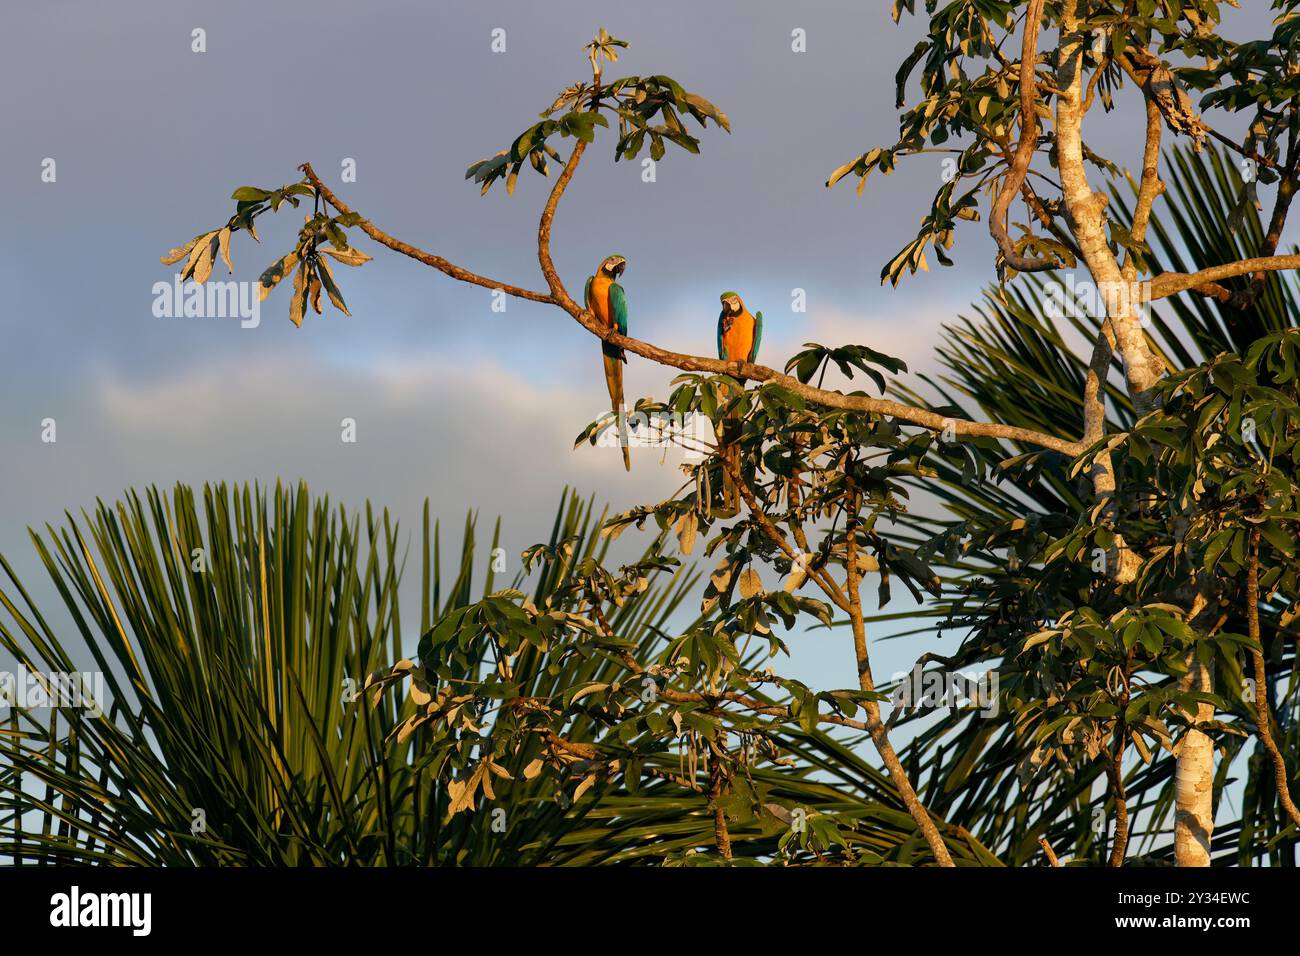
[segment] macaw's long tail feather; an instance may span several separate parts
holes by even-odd
[[[607,346],[603,349],[604,371],[613,411],[618,417],[619,441],[626,471],[630,471],[630,454],[628,446],[628,438],[623,389],[623,366],[625,359],[622,349],[612,349]]]

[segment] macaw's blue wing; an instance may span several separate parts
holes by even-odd
[[[752,344],[748,358],[749,363],[756,363],[762,335],[763,325],[762,311],[755,313],[754,320],[754,328]]]
[[[719,315],[717,330],[717,353],[720,360],[727,361],[726,351],[724,341],[724,335],[726,312],[725,307]]]
[[[584,305],[589,310],[594,310],[594,306],[592,300],[592,287],[595,276],[589,276],[586,281],[584,289]]]
[[[619,334],[626,336],[628,329],[628,311],[626,298],[623,288],[618,283],[614,283],[609,286],[608,297],[610,310],[612,319]]]

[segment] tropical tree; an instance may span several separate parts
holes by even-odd
[[[1131,820],[1144,859],[1172,859],[1166,820],[1176,807],[1173,727],[1187,725],[1174,706],[1188,634],[1176,615],[1142,614],[1144,586],[1154,594],[1189,575],[1177,569],[1163,585],[1153,583],[1163,564],[1190,554],[1213,584],[1217,628],[1194,643],[1220,677],[1212,735],[1222,756],[1213,782],[1216,807],[1234,776],[1241,780],[1239,816],[1216,827],[1211,848],[1217,862],[1295,864],[1296,836],[1288,792],[1298,784],[1294,762],[1279,780],[1282,755],[1297,753],[1294,636],[1294,522],[1271,489],[1264,494],[1271,507],[1233,519],[1239,487],[1258,480],[1289,485],[1295,475],[1254,429],[1258,423],[1286,449],[1295,432],[1293,387],[1284,354],[1295,346],[1296,285],[1287,273],[1244,310],[1208,299],[1174,300],[1150,313],[1151,343],[1172,374],[1165,408],[1139,425],[1114,362],[1105,370],[1113,449],[1131,470],[1131,485],[1157,494],[1131,496],[1117,512],[1118,529],[1080,520],[1089,503],[1072,460],[1004,443],[977,448],[983,482],[935,456],[929,463],[938,476],[925,487],[942,502],[942,512],[908,516],[918,546],[928,545],[947,587],[914,632],[955,630],[965,638],[947,661],[954,667],[997,666],[1009,705],[992,721],[948,715],[921,731],[906,756],[924,770],[926,804],[967,826],[1009,864],[1028,862],[1042,842],[1080,860],[1123,860]],[[920,391],[897,386],[899,396],[953,413],[966,408],[1029,428],[1047,429],[1079,418],[1090,361],[1085,349],[1103,321],[1054,276],[990,290],[975,315],[945,328],[939,354],[944,373]],[[1151,219],[1152,243],[1162,259],[1183,271],[1249,255],[1263,243],[1265,227],[1255,210],[1237,205],[1244,182],[1226,151],[1170,154],[1169,201]],[[1112,534],[1126,530],[1156,557],[1105,620],[1091,565],[1113,555]],[[1252,529],[1259,531],[1266,600],[1249,594]],[[1117,184],[1110,197],[1117,216],[1131,215],[1133,189]],[[1081,755],[1068,738],[1092,741]]]
[[[699,536],[724,559],[710,579],[700,620],[678,635],[665,671],[623,658],[609,616],[663,560],[658,553],[618,574],[586,564],[564,592],[578,610],[561,619],[515,595],[425,637],[416,661],[401,662],[386,683],[409,677],[423,709],[415,723],[449,729],[480,696],[500,697],[496,685],[461,700],[453,687],[475,635],[497,619],[498,665],[560,636],[621,662],[623,679],[578,686],[561,708],[542,708],[511,681],[491,754],[477,741],[453,758],[456,810],[465,809],[537,736],[551,743],[534,772],[584,792],[635,767],[670,740],[685,741],[688,765],[707,774],[717,853],[731,857],[727,802],[753,757],[753,735],[831,724],[866,732],[935,863],[955,864],[946,835],[892,744],[870,662],[861,593],[864,577],[879,574],[883,601],[894,577],[916,591],[942,592],[931,558],[962,544],[954,535],[922,542],[890,532],[914,479],[932,479],[936,459],[973,481],[1000,441],[1027,450],[998,468],[1030,474],[1058,454],[1089,482],[1047,528],[1018,493],[1001,497],[1007,528],[978,528],[977,548],[994,555],[1000,536],[1017,535],[1020,554],[1002,559],[1024,578],[970,621],[1024,651],[1058,655],[1005,701],[1023,722],[1061,704],[1055,682],[1068,680],[1074,713],[1056,714],[1030,750],[1031,765],[1049,756],[1066,767],[1105,755],[1119,830],[1111,862],[1124,860],[1124,756],[1154,740],[1177,753],[1175,846],[1178,863],[1208,864],[1213,834],[1213,740],[1226,697],[1212,682],[1222,660],[1262,649],[1228,639],[1223,606],[1249,620],[1252,596],[1226,587],[1234,564],[1207,563],[1178,540],[1187,475],[1244,481],[1245,458],[1226,474],[1206,446],[1197,461],[1160,460],[1145,442],[1221,424],[1186,417],[1208,400],[1235,427],[1247,393],[1213,396],[1214,376],[1164,381],[1168,365],[1146,327],[1149,302],[1197,296],[1241,314],[1275,293],[1275,274],[1300,264],[1277,250],[1297,176],[1294,40],[1296,0],[1285,0],[1272,38],[1238,45],[1217,36],[1219,2],[999,0],[939,5],[929,0],[930,30],[899,71],[900,109],[911,73],[921,64],[921,102],[904,112],[900,139],[840,166],[829,181],[889,170],[899,157],[942,149],[952,165],[920,233],[883,271],[892,281],[926,266],[927,249],[945,263],[958,219],[980,219],[980,192],[990,193],[989,224],[1001,277],[1053,272],[1092,289],[1086,366],[1066,365],[1077,418],[1017,425],[1039,413],[998,408],[1006,417],[982,422],[904,395],[902,400],[822,387],[826,368],[873,381],[882,392],[902,363],[862,346],[809,346],[781,370],[670,352],[605,327],[572,297],[551,260],[551,229],[560,202],[597,130],[617,123],[615,160],[700,145],[686,124],[730,126],[724,113],[666,76],[603,78],[624,43],[603,32],[587,47],[591,76],[566,89],[506,150],[467,171],[485,192],[500,179],[512,193],[525,163],[547,176],[549,158],[563,164],[541,212],[536,253],[546,292],[500,283],[395,238],[349,207],[304,164],[302,180],[274,190],[241,187],[233,217],[164,256],[200,284],[257,217],[310,198],[315,206],[294,247],[262,274],[264,293],[294,273],[289,317],[297,324],[326,297],[345,308],[329,260],[357,267],[370,258],[350,244],[349,229],[458,279],[559,308],[608,345],[684,372],[666,402],[639,401],[639,416],[702,414],[717,436],[674,497],[612,520],[610,531],[652,519],[688,554]],[[1160,146],[1166,128],[1199,150],[1212,138],[1241,154],[1247,176],[1233,202],[1239,220],[1261,182],[1278,185],[1269,224],[1249,251],[1218,235],[1195,240],[1229,257],[1186,268],[1175,253],[1162,261],[1148,241],[1155,203],[1164,191]],[[833,623],[837,612],[853,634],[853,686],[820,692],[750,666],[744,648],[750,639],[781,649],[770,624]],[[1084,143],[1083,118],[1098,102],[1109,111],[1126,80],[1142,95],[1147,131],[1133,207],[1121,216],[1093,180],[1118,168]],[[1251,365],[1215,367],[1285,396],[1287,349],[1283,339],[1246,353]],[[620,746],[575,753],[560,730],[589,699],[619,735]],[[1203,90],[1202,108],[1254,112],[1243,143],[1216,131],[1196,110],[1186,89]],[[1288,533],[1286,503],[1209,529],[1248,546],[1257,522]],[[661,726],[629,698],[628,680],[674,705],[671,727]],[[1249,551],[1271,566],[1256,575],[1262,588],[1286,587],[1285,551]],[[1045,233],[1010,236],[1009,210],[1019,200]],[[601,420],[579,438],[626,437],[627,422]],[[1149,672],[1177,680],[1177,687],[1134,691]],[[1192,404],[1162,405],[1191,386],[1200,390]],[[1290,814],[1285,772],[1274,776],[1280,803]],[[1056,44],[1040,50],[1042,24],[1056,28]],[[785,581],[777,592],[763,586],[764,569]],[[1270,422],[1269,436],[1290,436],[1286,420]],[[1108,430],[1108,405],[1127,432]],[[1001,49],[1019,36],[1018,61]],[[1118,359],[1122,389],[1107,379]],[[1272,736],[1257,712],[1260,741]],[[574,140],[566,159],[554,144]]]
[[[1149,303],[1187,293],[1212,299],[1238,311],[1250,308],[1269,287],[1272,274],[1300,266],[1300,257],[1277,252],[1297,180],[1296,28],[1300,21],[1294,0],[1274,0],[1279,14],[1273,36],[1245,43],[1232,43],[1216,32],[1224,2],[1161,0],[1023,0],[987,3],[925,4],[931,27],[898,72],[898,106],[903,108],[907,83],[919,64],[922,99],[902,114],[900,138],[892,145],[871,150],[836,170],[829,182],[891,169],[898,158],[939,150],[950,153],[950,171],[917,235],[881,273],[893,281],[924,266],[927,247],[945,264],[958,219],[979,219],[979,193],[992,195],[988,217],[1000,274],[1084,271],[1101,318],[1083,391],[1082,445],[1092,447],[1107,439],[1101,374],[1115,351],[1122,359],[1126,393],[1139,416],[1156,408],[1165,367],[1145,331]],[[1246,256],[1234,256],[1188,272],[1156,259],[1146,239],[1153,207],[1165,188],[1161,175],[1161,140],[1166,129],[1199,151],[1211,138],[1240,154],[1247,176],[1234,204],[1240,210],[1256,199],[1258,183],[1276,184],[1272,212],[1261,243]],[[1140,92],[1147,123],[1140,178],[1130,217],[1116,216],[1094,178],[1116,170],[1113,162],[1087,146],[1083,134],[1084,118],[1098,103],[1109,113],[1126,80]],[[1179,741],[1176,839],[1180,864],[1208,865],[1213,824],[1213,744],[1204,730],[1214,723],[1214,703],[1206,698]],[[1208,580],[1193,572],[1166,601],[1198,635],[1215,625],[1200,615],[1209,612]],[[1106,451],[1089,457],[1092,496],[1106,522],[1124,492]],[[1118,533],[1107,572],[1118,585],[1130,583],[1149,557]],[[1240,142],[1216,130],[1210,112],[1250,112],[1250,127]],[[1209,695],[1212,669],[1187,647],[1187,691]],[[1014,203],[1023,202],[1030,222],[1013,239],[1007,218]],[[1056,43],[1040,50],[1042,25],[1056,28]],[[1012,61],[1001,48],[1019,35],[1020,59]],[[915,12],[915,0],[897,0],[893,17]],[[1187,90],[1203,93],[1195,105]]]

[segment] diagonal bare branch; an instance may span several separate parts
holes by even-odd
[[[593,314],[576,303],[564,287],[550,255],[550,233],[557,206],[576,169],[585,144],[578,141],[548,199],[539,228],[539,259],[550,293],[538,293],[469,272],[443,258],[396,239],[365,218],[359,226],[374,241],[432,267],[455,279],[506,292],[513,296],[560,307],[596,337],[656,363],[690,372],[706,372],[780,385],[806,401],[829,408],[884,415],[936,431],[950,430],[955,436],[995,438],[1055,451],[1073,458],[1086,447],[1082,442],[1053,436],[1026,428],[946,417],[935,412],[886,399],[812,387],[775,369],[747,362],[733,362],[676,352],[602,328]],[[322,183],[308,162],[300,167],[325,200],[342,215],[355,211]]]

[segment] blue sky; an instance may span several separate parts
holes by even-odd
[[[626,476],[614,452],[571,448],[573,437],[605,408],[597,344],[558,309],[517,301],[495,314],[489,294],[363,242],[376,261],[343,277],[352,318],[328,311],[294,329],[283,290],[264,303],[260,327],[242,330],[235,320],[154,318],[152,286],[175,273],[157,260],[169,248],[226,220],[234,187],[290,183],[308,160],[349,203],[390,233],[500,280],[542,289],[532,242],[547,182],[526,172],[511,199],[498,187],[485,198],[462,178],[467,164],[501,150],[586,68],[582,47],[602,25],[632,46],[606,74],[667,73],[729,113],[734,132],[707,131],[700,157],[672,150],[647,184],[637,164],[613,163],[613,136],[598,137],[555,222],[555,261],[572,292],[610,251],[626,255],[632,334],[684,352],[711,353],[720,291],[734,288],[767,317],[762,361],[778,367],[803,341],[862,342],[928,369],[940,324],[955,317],[992,278],[991,245],[977,224],[958,237],[957,266],[882,289],[878,269],[913,233],[942,174],[937,156],[917,159],[855,197],[850,184],[825,190],[828,171],[895,133],[894,69],[921,32],[915,19],[893,26],[888,2],[725,0],[714,2],[336,2],[111,4],[55,0],[9,8],[0,44],[0,182],[8,228],[0,235],[0,448],[0,548],[31,581],[37,578],[25,530],[149,482],[305,479],[314,491],[354,505],[369,497],[415,528],[424,497],[455,527],[469,507],[505,517],[505,545],[512,556],[547,533],[559,493],[567,484],[622,508],[671,494],[679,473],[642,453]],[[233,245],[237,279],[252,279],[289,247],[298,225],[292,212]],[[848,645],[825,633],[800,644],[795,670],[825,687],[853,683]],[[1137,129],[1124,117],[1096,131],[1092,144],[1132,167],[1141,155]],[[664,394],[671,372],[634,360],[628,370],[628,396]],[[876,660],[879,675],[905,669],[924,648],[896,640]],[[1230,35],[1268,23],[1267,4],[1254,0],[1227,25]],[[357,420],[357,444],[339,441],[342,418]],[[791,312],[792,289],[807,290],[808,312]],[[339,183],[343,159],[356,160],[357,182]],[[57,443],[40,442],[44,418],[57,420]],[[206,30],[206,53],[191,52],[192,29]],[[41,182],[41,161],[56,160],[57,182]],[[792,30],[806,31],[807,52],[791,52]],[[506,53],[491,51],[493,29],[506,30]]]

